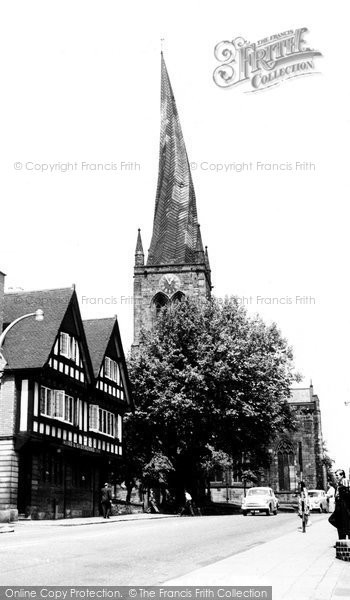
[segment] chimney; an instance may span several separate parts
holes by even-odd
[[[5,277],[6,275],[2,272],[0,270],[0,334],[2,333],[3,329],[3,325],[4,299],[4,287]]]

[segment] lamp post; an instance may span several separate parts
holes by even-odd
[[[3,346],[7,333],[19,322],[27,318],[34,317],[36,321],[42,321],[44,318],[44,313],[42,309],[37,309],[35,312],[29,313],[21,316],[16,319],[6,327],[6,329],[1,333],[0,338],[0,380],[3,375],[5,366],[6,366],[7,362],[3,355]]]

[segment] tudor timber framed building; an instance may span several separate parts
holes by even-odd
[[[7,334],[3,344],[2,353],[7,363],[2,372],[0,395],[0,511],[16,519],[16,512],[34,518],[60,518],[99,515],[100,489],[105,481],[113,481],[122,459],[122,422],[125,411],[132,409],[130,388],[117,318],[82,321],[76,294],[74,288],[2,294],[0,298],[0,314],[3,313],[3,326],[0,331],[19,317],[39,308],[44,309],[44,320],[40,323],[29,317],[16,324]],[[3,291],[3,274],[0,287]]]

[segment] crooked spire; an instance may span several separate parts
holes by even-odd
[[[165,63],[163,53],[161,53],[161,118],[159,164],[159,169],[152,238],[147,261],[147,265],[174,264],[190,264],[196,262],[197,250],[197,232],[198,228],[197,217],[196,200],[188,158],[174,96]]]

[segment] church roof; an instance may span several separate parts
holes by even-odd
[[[198,226],[197,217],[196,200],[189,162],[174,96],[162,53],[161,60],[161,122],[158,183],[157,187],[152,240],[149,251],[147,265],[176,264],[187,264],[196,263]]]

